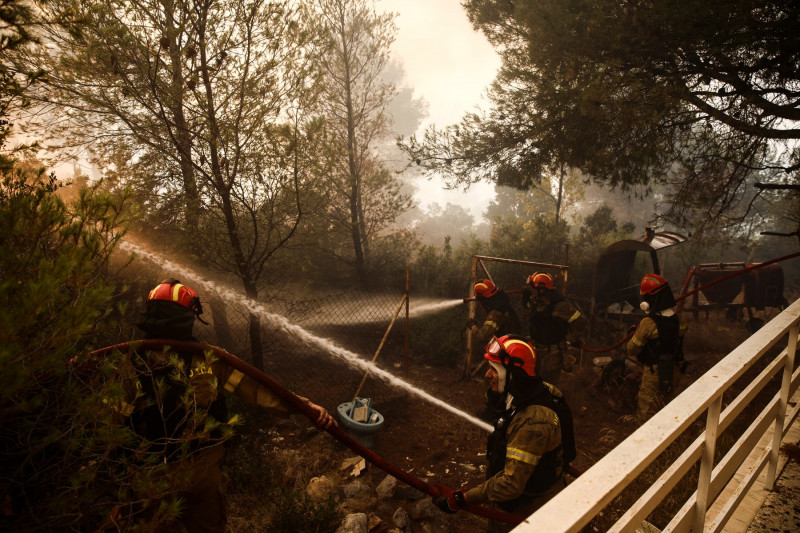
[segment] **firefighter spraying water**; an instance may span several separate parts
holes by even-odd
[[[282,417],[302,408],[319,428],[328,429],[337,424],[323,407],[296,395],[282,397],[233,366],[203,350],[181,349],[179,343],[196,342],[193,333],[195,319],[202,321],[203,309],[196,291],[175,279],[167,279],[148,292],[143,320],[137,325],[144,333],[145,343],[124,351],[109,382],[104,382],[104,374],[93,375],[99,386],[108,388],[107,405],[114,413],[119,424],[128,426],[141,441],[136,461],[144,467],[142,471],[170,488],[166,494],[150,491],[135,495],[133,500],[142,502],[141,507],[114,510],[108,520],[123,527],[130,527],[148,513],[157,513],[175,497],[182,501],[180,514],[175,519],[151,517],[156,521],[191,532],[225,532],[227,519],[222,491],[221,465],[224,454],[223,442],[228,438],[233,420],[229,415],[223,390]],[[90,365],[98,359],[75,360],[75,366]],[[153,349],[145,342],[162,338],[159,349]],[[146,467],[160,464],[168,465],[164,470],[154,470]],[[121,388],[123,394],[115,394],[117,386]]]

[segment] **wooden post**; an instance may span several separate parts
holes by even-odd
[[[407,295],[404,295],[402,300],[400,304],[394,314],[392,320],[387,329],[377,350],[372,359],[372,363],[374,364],[391,330],[391,329],[399,314],[405,301],[407,301]],[[366,371],[356,392],[353,398],[353,403],[358,396],[365,382],[368,375],[369,371]]]
[[[469,377],[470,375],[472,364],[472,356],[473,340],[471,330],[467,330],[466,341],[466,353],[463,374],[464,377]],[[472,256],[471,272],[472,284],[473,288],[477,281],[477,272],[479,260],[476,256]],[[475,316],[476,302],[473,300],[468,303],[468,318],[472,320]]]
[[[722,394],[720,393],[708,407],[704,441],[698,477],[698,486],[696,494],[694,524],[692,531],[703,532],[704,528],[708,504],[711,477],[714,465],[714,457],[722,403]]]
[[[792,396],[791,386],[792,376],[794,368],[799,330],[799,326],[796,324],[790,328],[788,337],[787,356],[783,371],[779,406],[773,426],[773,437],[768,465],[765,487],[768,491],[773,491],[777,474],[777,469],[781,444],[784,432],[784,424],[788,401]]]

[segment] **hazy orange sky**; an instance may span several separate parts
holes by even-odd
[[[396,13],[397,36],[392,48],[393,57],[402,63],[406,74],[403,85],[413,88],[415,98],[422,98],[429,103],[429,115],[417,133],[419,137],[430,123],[442,127],[458,122],[465,112],[470,111],[483,102],[483,93],[494,78],[500,64],[499,57],[483,35],[473,29],[459,0],[376,0],[376,9]],[[423,207],[435,201],[443,207],[448,202],[466,207],[478,220],[488,201],[494,196],[494,186],[482,183],[471,186],[467,193],[460,191],[443,191],[441,180],[419,180],[415,201]]]

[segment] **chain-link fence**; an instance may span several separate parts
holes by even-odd
[[[464,327],[466,313],[461,296],[448,300],[409,296],[408,321],[405,292],[395,289],[363,291],[355,289],[331,294],[316,294],[301,290],[285,290],[266,295],[259,302],[253,302],[228,285],[210,282],[200,274],[140,250],[135,250],[144,260],[137,261],[137,271],[125,276],[127,303],[126,318],[131,327],[130,338],[141,338],[141,332],[135,332],[133,327],[145,308],[145,299],[150,290],[163,279],[173,276],[197,290],[204,310],[202,317],[208,325],[195,321],[194,334],[198,340],[218,346],[248,362],[256,364],[252,346],[261,344],[261,369],[289,389],[331,409],[343,402],[351,401],[359,390],[369,362],[373,360],[377,370],[370,371],[360,395],[376,394],[396,396],[405,394],[402,382],[386,385],[394,379],[405,380],[411,366],[429,364],[450,364],[456,369],[465,342]],[[110,344],[125,339],[109,339]]]
[[[466,362],[465,370],[471,368],[472,355],[482,346],[470,348],[464,326],[469,315],[482,321],[484,313],[476,304],[464,305],[463,298],[470,295],[453,295],[452,299],[427,299],[419,295],[409,294],[409,317],[406,321],[405,292],[396,288],[369,292],[354,289],[331,294],[285,289],[266,294],[257,302],[246,299],[237,291],[222,283],[210,282],[197,273],[142,250],[136,250],[149,264],[128,282],[135,300],[130,308],[144,310],[144,297],[157,282],[168,276],[178,276],[197,290],[203,303],[207,325],[196,323],[195,334],[199,340],[214,344],[239,357],[260,367],[274,378],[300,394],[317,398],[323,390],[340,397],[328,398],[330,402],[351,400],[365,373],[364,362],[375,358],[377,366],[388,373],[403,378],[413,360],[456,366]],[[470,287],[475,280],[490,278],[502,289],[509,293],[509,299],[519,316],[523,334],[528,334],[520,294],[528,276],[537,270],[552,273],[560,290],[566,284],[567,267],[498,258],[475,256],[472,261]],[[426,307],[430,312],[420,315],[415,312]],[[377,377],[387,381],[387,375]]]
[[[386,331],[404,294],[368,293],[355,291],[293,301],[288,294],[274,298],[255,307],[251,303],[236,299],[214,300],[210,307],[209,326],[194,329],[202,339],[220,346],[239,357],[252,362],[253,358],[251,325],[255,321],[263,352],[263,370],[281,383],[298,393],[323,401],[318,397],[322,391],[339,396],[338,400],[352,400],[364,372],[358,362],[372,360],[380,345],[377,361],[388,370],[399,370],[393,365],[404,360],[406,330],[404,316],[395,321],[391,330]],[[224,326],[220,324],[220,316],[225,313]],[[328,398],[332,402],[338,398]]]

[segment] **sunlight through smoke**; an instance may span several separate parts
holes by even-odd
[[[231,290],[204,279],[189,269],[179,265],[129,242],[121,242],[120,248],[137,254],[159,265],[165,270],[182,278],[190,278],[197,281],[205,290],[214,292],[224,299],[230,301],[235,301],[245,306],[250,312],[259,316],[310,345],[320,346],[350,365],[366,371],[390,384],[403,389],[452,413],[489,432],[493,431],[493,427],[479,419],[468,414],[389,373],[354,353],[337,345],[329,339],[319,337],[296,325],[288,322],[285,317],[267,311],[262,305]],[[442,302],[452,306],[462,301],[458,300],[451,302]]]

